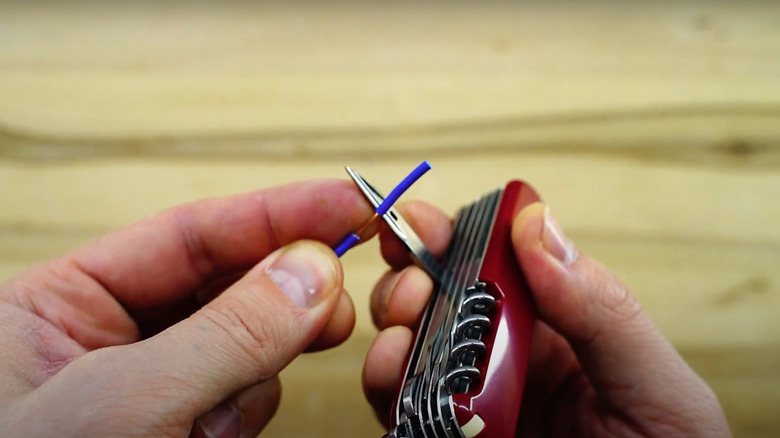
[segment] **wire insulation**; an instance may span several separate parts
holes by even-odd
[[[334,250],[337,256],[340,257],[360,241],[360,237],[353,233],[350,233]]]
[[[376,213],[381,216],[387,213],[404,192],[408,190],[417,180],[429,170],[432,168],[428,161],[424,161],[419,165],[397,185],[377,208]]]
[[[419,165],[399,183],[381,203],[376,209],[375,213],[380,216],[384,216],[393,206],[402,195],[423,175],[432,168],[428,161],[424,161]],[[334,250],[339,258],[360,241],[360,236],[354,233],[350,233],[340,242]]]

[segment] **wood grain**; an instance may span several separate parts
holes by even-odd
[[[774,311],[780,306],[780,171],[780,3],[767,1],[555,2],[306,2],[272,5],[249,2],[0,3],[0,282],[32,265],[172,205],[309,178],[344,178],[342,166],[351,164],[380,188],[387,188],[420,160],[429,159],[435,167],[407,196],[428,200],[448,212],[512,178],[524,178],[538,188],[577,245],[606,264],[633,290],[657,324],[720,397],[737,437],[775,437],[780,429],[780,325]],[[378,436],[382,435],[362,397],[359,383],[362,359],[374,333],[367,313],[368,293],[384,269],[373,242],[344,257],[347,285],[359,309],[355,337],[337,350],[303,357],[284,373],[285,395],[282,407],[264,436]]]

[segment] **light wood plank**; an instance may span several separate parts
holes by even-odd
[[[427,140],[438,149],[510,144],[566,146],[597,143],[616,148],[640,139],[672,149],[694,143],[716,150],[747,144],[762,152],[778,135],[778,124],[780,31],[774,24],[780,16],[780,6],[770,2],[698,2],[509,3],[349,3],[307,4],[304,14],[298,7],[235,2],[230,4],[134,3],[107,8],[83,2],[80,6],[7,4],[0,23],[0,85],[0,126],[5,126],[2,154],[27,157],[58,157],[57,146],[64,144],[87,153],[121,154],[158,153],[173,155],[181,149],[219,154],[223,141],[231,152],[278,153],[292,146],[299,152],[336,148],[353,153],[378,144],[385,153],[418,148],[407,134],[436,127]],[[389,138],[353,138],[355,130],[389,132]],[[492,136],[479,127],[500,122],[505,126],[502,135]],[[541,123],[562,118],[563,129]]]
[[[780,107],[743,105],[731,106],[663,107],[633,110],[629,109],[599,112],[565,113],[481,121],[457,121],[412,127],[278,130],[161,136],[141,134],[119,138],[89,138],[49,136],[0,129],[0,159],[25,161],[79,160],[101,158],[129,158],[142,157],[239,160],[247,159],[270,160],[303,158],[316,159],[392,159],[424,149],[428,154],[467,157],[486,154],[539,153],[551,154],[574,153],[589,156],[609,156],[640,161],[667,162],[678,164],[776,171],[780,158]]]
[[[461,158],[435,160],[435,169],[409,194],[444,206],[449,211],[519,173],[538,183],[563,223],[585,251],[592,252],[632,287],[660,326],[677,345],[687,347],[775,345],[780,328],[773,315],[780,301],[780,245],[772,217],[779,215],[780,205],[772,202],[780,176],[774,175],[643,165],[619,161],[525,155],[494,157],[487,155],[464,162]],[[111,229],[134,221],[176,203],[206,195],[216,195],[315,176],[340,176],[341,170],[333,164],[300,161],[278,162],[271,166],[249,163],[140,161],[80,162],[63,165],[0,165],[0,261],[9,267],[44,259]],[[357,255],[344,258],[359,307],[366,309],[368,292],[383,268],[375,249],[361,249]],[[411,166],[407,161],[361,162],[357,167],[380,187],[388,187]],[[360,326],[368,327],[368,318],[363,318]]]
[[[392,160],[349,159],[323,160],[204,161],[130,160],[73,162],[56,165],[41,165],[0,162],[0,200],[7,206],[0,211],[0,227],[69,228],[102,230],[126,224],[173,205],[207,196],[221,195],[305,179],[325,177],[344,178],[343,165],[352,165],[379,187],[390,188],[420,160],[430,158],[434,168],[407,196],[429,200],[448,212],[513,178],[521,178],[532,182],[555,209],[558,216],[574,232],[633,234],[660,239],[704,240],[762,245],[780,244],[780,228],[775,226],[775,218],[780,217],[780,203],[776,202],[780,173],[701,168],[565,154],[482,154],[469,157],[430,155],[424,150]]]
[[[314,177],[344,177],[340,166],[352,164],[379,187],[389,187],[420,159],[432,159],[435,168],[409,195],[439,204],[448,212],[513,177],[534,182],[582,249],[597,256],[631,287],[662,330],[719,394],[737,437],[776,437],[780,390],[778,326],[773,310],[780,304],[780,232],[775,225],[780,214],[780,82],[780,3],[765,1],[694,1],[680,2],[394,2],[340,2],[268,5],[254,2],[200,3],[183,2],[61,3],[0,2],[0,282],[29,266],[173,204]],[[381,433],[360,395],[359,374],[363,355],[373,333],[366,310],[369,290],[383,269],[373,242],[344,258],[348,286],[359,308],[356,336],[340,350],[303,358],[284,374],[286,397],[266,436],[377,436]]]

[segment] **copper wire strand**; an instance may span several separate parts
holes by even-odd
[[[353,233],[362,241],[368,238],[367,233],[369,229],[381,216],[375,212],[374,215],[357,230]]]

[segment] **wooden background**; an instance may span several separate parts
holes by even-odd
[[[376,185],[387,188],[423,158],[435,166],[409,196],[429,200],[449,211],[511,178],[526,178],[542,192],[575,242],[610,266],[636,293],[660,327],[719,394],[737,437],[780,437],[780,225],[780,3],[774,2],[681,2],[420,2],[290,2],[279,6],[237,2],[133,2],[36,2],[0,3],[0,280],[8,279],[31,264],[177,203],[313,177],[344,177],[342,166],[351,164]],[[284,374],[285,394],[281,409],[263,436],[379,437],[381,433],[363,400],[359,384],[362,358],[374,332],[368,317],[366,297],[383,268],[373,243],[345,257],[347,282],[360,312],[354,337],[339,349],[302,358]]]

